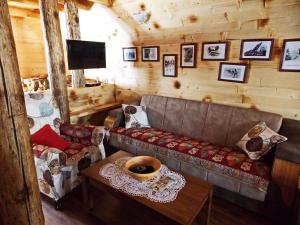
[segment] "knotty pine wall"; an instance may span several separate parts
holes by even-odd
[[[24,78],[37,77],[41,75],[47,74],[46,60],[45,57],[44,43],[42,33],[41,22],[40,18],[39,11],[36,11],[11,7],[10,8],[10,12],[12,25],[16,46],[17,55],[19,64],[21,77]]]
[[[140,46],[159,45],[162,59],[162,54],[171,53],[180,54],[180,44],[186,42],[197,42],[199,47],[198,53],[197,68],[193,69],[178,69],[178,78],[167,78],[162,76],[162,62],[141,62],[140,53],[138,62],[134,63],[123,62],[123,73],[115,80],[121,89],[117,91],[117,98],[122,101],[126,101],[129,96],[146,93],[213,102],[244,107],[251,107],[256,109],[278,113],[290,118],[300,120],[300,72],[278,72],[283,38],[300,38],[300,1],[294,0],[221,0],[217,1],[209,0],[168,0],[164,1],[138,0],[122,0],[116,1],[112,10],[131,26],[135,28],[137,38],[133,43],[141,50]],[[230,42],[230,54],[228,62],[239,62],[240,45],[241,39],[248,38],[275,38],[273,57],[272,61],[243,61],[249,64],[250,70],[247,84],[241,84],[218,81],[219,62],[200,61],[201,42],[226,40]],[[140,25],[132,19],[132,14],[140,11],[151,12],[150,20]]]
[[[300,120],[300,72],[278,72],[282,41],[286,38],[300,38],[300,0],[167,0],[163,1],[143,0],[116,0],[111,8],[96,4],[89,10],[79,10],[82,40],[105,41],[107,48],[107,69],[84,70],[86,76],[116,84],[116,97],[121,102],[127,102],[135,99],[144,94],[155,94],[189,99],[210,101],[224,104],[255,108],[261,110],[279,113],[286,117]],[[274,38],[275,42],[272,61],[243,61],[249,64],[250,70],[247,84],[241,84],[218,81],[219,62],[200,61],[201,42],[226,40],[230,42],[230,53],[229,62],[239,62],[240,41],[247,38]],[[13,19],[13,27],[17,45],[17,49],[22,77],[29,73],[34,74],[46,71],[45,59],[39,18],[35,14],[29,18],[18,18],[17,14]],[[159,45],[161,54],[170,53],[180,54],[180,44],[186,42],[197,42],[199,47],[198,52],[197,69],[178,69],[178,78],[166,78],[162,76],[162,62],[141,62],[141,46],[154,45]],[[139,47],[138,62],[123,62],[122,55],[122,47],[135,46]],[[146,23],[140,24],[134,20],[132,15],[138,12],[146,12],[151,14],[150,19]],[[63,38],[67,37],[65,31],[64,14],[60,13]],[[24,39],[21,35],[30,36]],[[36,36],[36,41],[31,37]],[[22,42],[26,48],[21,46]]]

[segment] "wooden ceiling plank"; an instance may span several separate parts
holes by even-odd
[[[37,0],[9,0],[8,3],[9,6],[21,8],[28,9],[39,9],[39,1]],[[95,2],[87,0],[76,0],[76,4],[78,8],[86,10],[90,10],[92,6],[93,6]],[[58,0],[58,5],[59,11],[64,11],[64,0]]]
[[[96,3],[105,5],[109,7],[112,7],[114,3],[114,0],[88,0],[95,3]]]

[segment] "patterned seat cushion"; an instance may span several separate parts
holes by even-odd
[[[260,161],[254,161],[247,157],[247,156],[243,151],[226,147],[217,146],[210,143],[175,134],[171,132],[167,132],[156,128],[132,128],[128,129],[122,128],[113,128],[109,132],[132,138],[144,142],[161,147],[160,149],[167,149],[173,151],[182,155],[182,159],[185,160],[188,158],[194,160],[199,160],[201,165],[207,169],[214,170],[222,174],[236,178],[246,183],[250,183],[261,190],[266,191],[270,180],[270,167],[267,163]]]
[[[59,154],[60,158],[63,163],[63,165],[72,165],[80,161],[86,154],[93,155],[96,153],[99,153],[98,147],[93,145],[87,146],[77,143],[71,143],[70,147],[69,148],[62,151],[58,149],[42,145],[33,145],[32,149],[33,149],[34,156],[37,158],[42,158],[47,159],[49,154],[50,153],[55,152]]]

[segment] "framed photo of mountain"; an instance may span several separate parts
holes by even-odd
[[[201,60],[204,61],[226,61],[228,58],[228,42],[203,42],[202,45],[202,49]]]
[[[300,72],[300,39],[287,39],[283,41],[283,49],[282,53],[280,66],[279,70],[281,71],[292,72]]]
[[[272,51],[274,40],[275,39],[246,39],[241,41],[240,60],[271,60],[272,55]]]
[[[241,83],[245,83],[246,81],[247,68],[247,64],[243,63],[229,63],[221,62],[219,68],[219,73],[218,80],[220,81],[224,81]]]

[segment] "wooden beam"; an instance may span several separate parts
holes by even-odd
[[[66,76],[62,38],[60,26],[59,15],[57,7],[57,0],[40,0],[40,10],[42,21],[42,25],[45,43],[46,55],[47,62],[48,72],[50,79],[51,88],[53,95],[57,102],[60,110],[61,118],[63,120],[66,122],[70,122],[69,109],[67,90]]]
[[[8,2],[9,6],[12,6],[20,8],[29,9],[39,9],[39,1],[37,0],[9,0]],[[94,3],[88,0],[75,0],[77,7],[83,9],[88,10],[92,7]],[[58,0],[58,7],[59,11],[63,11],[64,9],[64,0]]]
[[[21,81],[14,40],[7,1],[3,0],[0,3],[0,96],[0,169],[1,173],[0,194],[0,224],[37,225],[44,225],[44,220],[35,167],[33,158],[30,140],[30,134],[27,119],[23,92],[22,90]]]
[[[109,7],[112,7],[115,0],[89,0],[95,3],[97,3],[105,5]]]
[[[81,37],[79,19],[78,9],[74,0],[65,0],[65,5],[64,5],[66,20],[67,31],[67,35],[68,39],[79,40],[81,39]],[[78,88],[85,87],[85,83],[84,70],[82,69],[80,70],[71,70],[72,80],[72,87],[74,88]]]
[[[88,10],[90,10],[94,4],[94,3],[89,0],[75,0],[76,4],[77,7],[81,9]]]
[[[11,18],[12,17],[20,17],[27,18],[25,17],[34,18],[40,18],[40,15],[39,10],[33,9],[28,9],[22,8],[11,6],[9,6],[9,10]]]
[[[13,6],[15,7],[27,9],[39,9],[39,4],[38,0],[9,0],[8,3],[9,6]],[[59,11],[63,11],[63,3],[59,2],[58,7]]]

